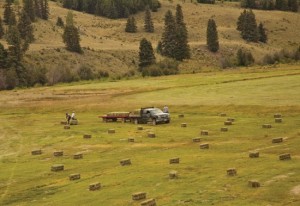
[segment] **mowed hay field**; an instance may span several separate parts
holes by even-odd
[[[109,82],[89,82],[13,91],[1,91],[0,96],[0,205],[90,205],[139,206],[143,200],[133,201],[131,195],[137,192],[147,192],[147,198],[155,198],[157,205],[187,205],[191,206],[206,205],[291,205],[296,206],[300,204],[300,102],[299,65],[274,68],[235,70],[213,73],[173,76]],[[138,130],[136,124],[118,122],[110,123],[103,122],[97,117],[111,111],[129,111],[146,106],[162,107],[165,103],[169,106],[172,119],[170,124],[153,125],[142,125],[144,130]],[[66,130],[60,122],[64,120],[65,112],[75,111],[80,124]],[[220,132],[227,118],[235,118],[233,125],[228,126],[228,132]],[[64,171],[53,172],[50,167],[56,164],[64,164]],[[89,185],[97,182],[101,183],[101,190],[89,191]],[[257,188],[248,187],[248,180],[257,180],[261,185]],[[291,160],[279,161],[279,154],[291,154]],[[274,113],[282,113],[282,123],[275,123]],[[69,174],[79,173],[82,179],[70,181]],[[238,173],[234,176],[228,176],[226,170],[234,167]],[[119,161],[130,158],[132,165],[121,166]],[[178,172],[178,179],[169,179],[169,173],[174,170]],[[259,158],[249,158],[250,151],[259,151]],[[31,155],[31,150],[42,149],[42,155]],[[169,164],[170,158],[180,158],[179,164]],[[272,143],[272,138],[283,137],[282,143]],[[83,154],[83,159],[73,159],[73,155],[78,152]],[[54,151],[63,151],[63,156],[57,157],[52,156]],[[199,144],[209,143],[209,149],[200,149]],[[148,131],[156,133],[156,138],[147,138]],[[208,130],[208,135],[204,136],[200,135],[201,130]],[[272,128],[262,128],[262,124],[271,124]],[[86,134],[93,135],[89,140],[82,137]],[[192,142],[195,137],[201,138],[201,142]],[[115,134],[109,134],[108,129],[115,129]],[[128,142],[128,138],[134,138],[136,142]],[[178,114],[184,114],[184,118],[179,118]],[[187,127],[181,127],[181,123],[186,123]],[[226,112],[226,116],[219,115]]]
[[[185,22],[187,26],[189,39],[188,38],[192,53],[191,59],[183,62],[180,66],[180,73],[186,73],[197,72],[213,68],[219,68],[222,57],[233,57],[240,46],[249,49],[252,53],[257,61],[260,62],[266,54],[271,54],[282,49],[294,49],[300,45],[300,14],[291,12],[253,10],[256,16],[257,23],[262,22],[267,30],[268,38],[268,44],[252,43],[248,43],[241,38],[240,34],[236,29],[236,23],[239,16],[243,11],[238,2],[218,2],[214,5],[200,4],[194,3],[197,1],[189,1],[173,0],[173,4],[168,0],[161,0],[162,7],[157,12],[153,12],[152,16],[155,29],[155,33],[146,33],[144,30],[144,12],[140,12],[134,15],[137,23],[138,32],[133,34],[124,32],[127,19],[121,19],[113,20],[84,13],[73,11],[75,25],[80,29],[81,45],[84,49],[84,54],[71,53],[66,51],[62,38],[63,28],[56,26],[57,17],[61,17],[64,21],[68,11],[55,2],[49,2],[50,10],[49,21],[39,20],[34,23],[34,33],[36,40],[30,45],[30,49],[25,56],[26,61],[36,66],[46,67],[51,75],[50,71],[65,68],[76,70],[84,65],[90,67],[95,71],[99,70],[109,72],[112,77],[124,76],[131,75],[133,71],[137,71],[139,43],[143,37],[150,40],[154,48],[156,48],[158,41],[161,40],[164,26],[164,19],[165,13],[170,9],[175,16],[176,4],[181,3]],[[207,51],[206,44],[206,33],[207,23],[209,18],[213,18],[216,22],[218,29],[220,48],[219,52],[215,54]],[[3,14],[3,10],[2,6],[5,2],[0,2],[0,13]],[[161,55],[155,54],[158,61],[162,59]],[[3,38],[0,42],[6,44]]]

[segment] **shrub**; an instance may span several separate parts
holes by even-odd
[[[159,62],[148,67],[145,67],[142,71],[142,76],[157,76],[168,75],[177,74],[179,73],[179,69],[178,68],[179,64],[176,60],[170,59],[167,58]]]
[[[78,71],[78,76],[79,76],[81,80],[92,80],[96,77],[95,76],[91,68],[85,65],[84,65],[80,67]]]

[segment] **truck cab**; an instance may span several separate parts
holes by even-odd
[[[136,110],[130,114],[131,120],[136,124],[145,124],[149,122],[150,122],[154,125],[158,124],[159,123],[169,123],[170,121],[170,117],[169,113],[164,113],[161,109],[153,107],[145,107],[147,108],[142,108],[138,110]]]

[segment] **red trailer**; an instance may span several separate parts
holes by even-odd
[[[104,122],[108,122],[110,121],[114,122],[118,121],[118,120],[123,122],[130,121],[130,115],[129,117],[130,112],[110,112],[105,115],[101,116],[99,116],[100,119],[101,117]]]

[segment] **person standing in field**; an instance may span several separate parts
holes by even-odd
[[[169,109],[168,106],[165,105],[163,108],[163,112],[165,113],[169,113]]]
[[[69,124],[71,119],[71,114],[70,116],[67,112],[66,115],[67,124]]]
[[[76,120],[75,114],[74,110],[71,115],[71,119]]]

